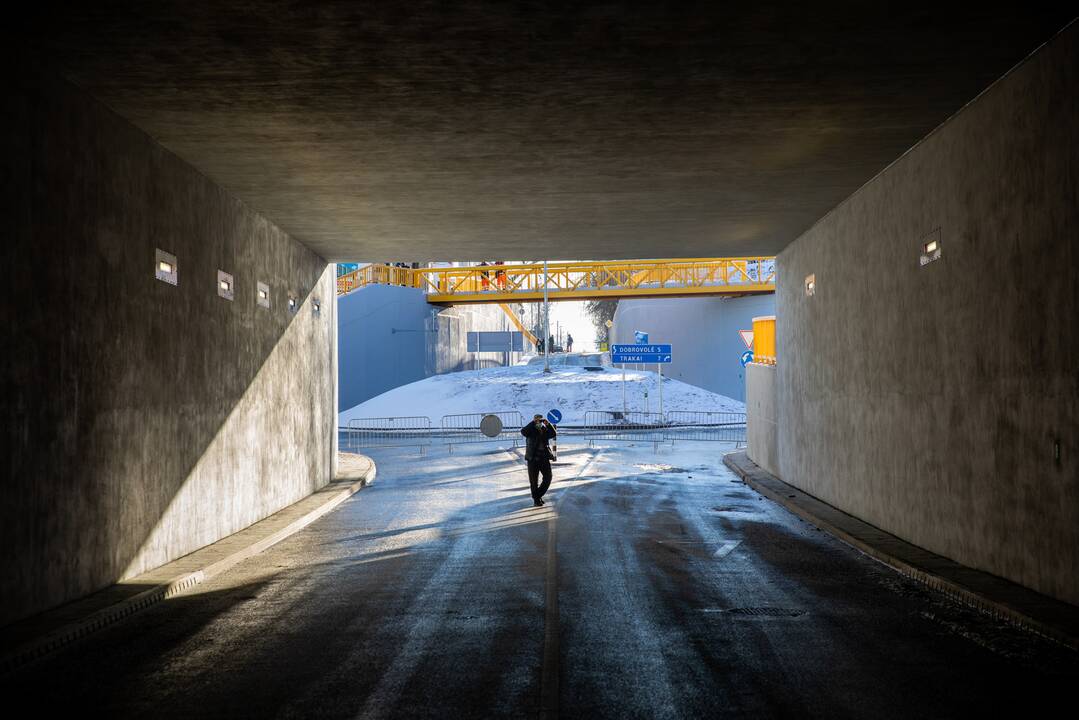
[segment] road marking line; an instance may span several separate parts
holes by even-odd
[[[721,558],[726,556],[738,546],[741,541],[730,541],[726,542],[718,548],[714,555],[715,558]]]
[[[545,605],[545,625],[543,659],[541,677],[541,719],[554,720],[558,715],[558,668],[559,650],[558,625],[559,621],[557,575],[556,527],[557,512],[548,520],[548,532]]]

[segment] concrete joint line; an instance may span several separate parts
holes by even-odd
[[[88,616],[21,645],[0,659],[0,675],[7,675],[23,667],[41,660],[55,652],[98,631],[121,621],[140,611],[177,596],[226,571],[240,562],[261,552],[301,530],[331,511],[375,478],[376,470],[373,462],[370,469],[359,479],[344,487],[330,492],[320,491],[328,496],[322,504],[274,533],[198,570],[180,575]],[[230,538],[223,538],[220,543]]]
[[[743,466],[735,455],[745,455],[744,451],[725,454],[723,463],[755,491],[780,505],[790,512],[833,536],[863,554],[955,601],[973,608],[996,619],[1005,621],[1053,641],[1079,650],[1079,636],[1065,632],[1022,611],[919,567],[914,566],[891,554],[852,535],[794,502],[785,493],[777,493],[754,477],[754,470]],[[773,478],[763,470],[759,470],[760,474]],[[791,486],[792,491],[802,492]],[[746,457],[746,463],[753,463]]]

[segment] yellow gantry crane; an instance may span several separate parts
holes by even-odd
[[[550,301],[647,297],[676,297],[710,295],[742,295],[775,292],[775,257],[671,259],[592,262],[549,262],[545,272],[543,263],[412,269],[373,264],[338,277],[338,294],[344,294],[371,284],[396,285],[424,289],[428,303],[446,305],[543,301],[545,287]]]

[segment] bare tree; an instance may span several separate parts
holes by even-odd
[[[592,321],[595,331],[595,337],[597,346],[608,339],[608,329],[605,323],[609,320],[613,320],[618,303],[617,299],[602,299],[600,300],[591,300],[585,302],[585,311]]]

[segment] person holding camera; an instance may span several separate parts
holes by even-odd
[[[541,414],[536,414],[532,422],[521,429],[521,433],[526,439],[526,446],[525,457],[532,498],[536,508],[545,505],[542,497],[549,488],[552,478],[551,462],[553,455],[549,444],[557,435],[555,428]],[[543,477],[542,483],[537,484],[540,473]]]

